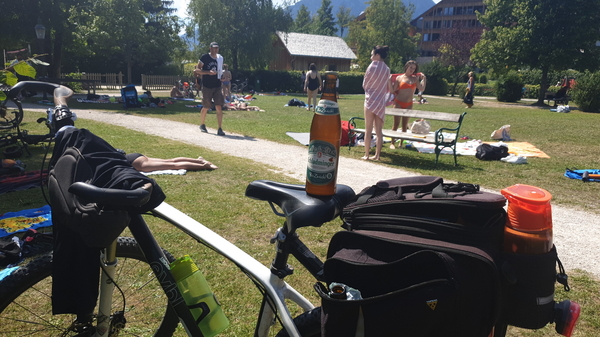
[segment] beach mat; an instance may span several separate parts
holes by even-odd
[[[30,209],[14,212],[8,212],[0,216],[0,237],[8,236],[17,233],[26,231],[29,229],[37,229],[43,227],[47,227],[52,225],[51,216],[51,209],[49,205],[48,205],[35,209]]]

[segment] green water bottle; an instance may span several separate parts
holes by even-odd
[[[212,337],[223,331],[230,324],[227,318],[224,314],[217,299],[211,290],[206,280],[203,275],[188,254],[170,263],[170,268],[184,299],[196,321],[202,333],[206,337]]]

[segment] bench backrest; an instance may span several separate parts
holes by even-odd
[[[438,112],[427,111],[407,109],[393,108],[386,108],[385,114],[388,115],[407,117],[422,118],[426,119],[443,121],[454,122],[460,123],[465,113],[461,114],[457,114]]]

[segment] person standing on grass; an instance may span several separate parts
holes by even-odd
[[[472,71],[468,73],[468,78],[466,91],[465,95],[464,100],[463,100],[466,105],[466,108],[471,108],[473,105],[474,82],[474,74]]]
[[[408,109],[412,109],[413,105],[413,97],[416,89],[420,92],[419,97],[421,103],[422,93],[426,87],[426,75],[418,71],[419,67],[417,62],[413,60],[409,60],[404,67],[404,73],[396,77],[396,81],[393,83],[394,101],[394,108]],[[409,117],[394,116],[394,120],[392,130],[396,131],[401,124],[401,128],[402,132],[406,132],[408,129]],[[395,147],[396,139],[392,139],[390,148],[394,149]]]
[[[194,72],[195,75],[202,75],[202,97],[201,121],[200,130],[205,133],[208,132],[205,125],[205,120],[207,112],[213,105],[217,113],[218,130],[217,134],[221,136],[225,135],[222,129],[222,118],[223,120],[222,106],[224,103],[224,99],[222,91],[222,84],[221,80],[223,67],[223,57],[218,53],[219,49],[219,44],[213,41],[210,45],[210,53],[202,55]]]
[[[307,92],[308,100],[308,105],[307,110],[310,111],[311,107],[311,99],[313,102],[313,106],[312,104],[313,111],[316,111],[317,101],[317,97],[318,93],[322,88],[322,80],[320,75],[314,63],[311,63],[309,67],[309,72],[306,74],[306,78],[304,84],[304,91]]]
[[[385,118],[385,111],[386,97],[388,92],[392,92],[392,88],[390,70],[383,60],[387,57],[389,50],[389,46],[375,46],[371,53],[371,58],[372,62],[368,67],[365,73],[363,83],[363,88],[365,92],[364,112],[365,122],[365,155],[361,159],[368,160],[379,160],[383,142],[383,138],[382,131]],[[373,126],[377,137],[376,144],[376,152],[374,157],[369,157]]]

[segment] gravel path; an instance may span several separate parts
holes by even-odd
[[[197,125],[169,121],[161,119],[87,110],[74,110],[78,117],[121,126],[134,130],[207,148],[227,154],[270,165],[280,172],[304,182],[307,156],[307,148],[303,146],[287,145],[229,133],[224,137],[216,136],[216,130],[210,128],[208,133],[201,133]],[[600,279],[600,216],[598,215],[553,205],[554,239],[561,260],[567,270],[580,269],[590,272]],[[338,176],[338,183],[349,185],[357,192],[379,180],[407,176],[416,175],[416,173],[355,159],[340,157]],[[26,109],[46,111],[46,108],[27,104]]]

